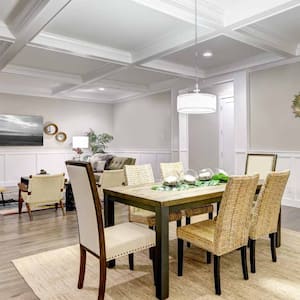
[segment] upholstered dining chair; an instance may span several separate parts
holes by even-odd
[[[63,200],[64,198],[63,194],[65,181],[64,173],[48,175],[33,175],[29,176],[29,181],[27,190],[22,189],[21,196],[26,205],[30,220],[31,222],[33,218],[31,208],[41,206],[55,204],[56,210],[59,205],[62,210],[63,215],[65,215]]]
[[[249,153],[247,155],[245,171],[245,175],[252,175],[257,173],[259,174],[259,178],[265,180],[269,172],[274,171],[275,171],[276,168],[277,156],[276,154],[269,154],[265,153],[261,154]]]
[[[160,163],[160,168],[163,181],[166,177],[171,176],[177,176],[184,173],[184,169],[183,164],[182,162],[173,162],[169,163]],[[190,224],[191,220],[191,217],[194,216],[207,213],[210,220],[211,219],[213,218],[214,205],[205,205],[200,207],[194,208],[185,209],[182,214],[186,216],[186,224]]]
[[[251,208],[257,185],[259,176],[257,174],[252,176],[234,176],[230,177],[222,197],[218,217],[216,220],[208,220],[192,224],[177,228],[178,246],[178,276],[182,276],[183,270],[183,240],[190,242],[194,245],[214,254],[214,271],[215,293],[221,295],[220,270],[220,257],[225,254],[237,249],[241,249],[241,257],[244,280],[248,280],[248,275],[246,253],[250,223]]]
[[[99,268],[100,269],[99,284],[98,299],[104,299],[106,283],[106,262],[130,254],[146,249],[151,249],[154,253],[155,241],[155,232],[141,225],[128,222],[104,228],[101,210],[101,205],[97,190],[95,179],[90,163],[82,161],[67,161],[66,164],[71,183],[75,201],[79,228],[80,256],[80,269],[78,283],[78,289],[83,288],[85,274],[86,260],[86,251],[98,258],[100,263]],[[154,268],[154,259],[153,261],[153,270]]]
[[[276,251],[276,243],[277,227],[281,204],[281,200],[290,174],[289,170],[285,171],[277,172],[272,172],[268,174],[265,182],[261,189],[256,201],[255,200],[255,205],[252,211],[252,216],[250,230],[249,234],[250,254],[251,272],[254,273],[256,272],[255,256],[255,248],[256,240],[269,234],[270,239],[271,253],[273,262],[277,262]]]

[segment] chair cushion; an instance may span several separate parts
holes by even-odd
[[[124,157],[113,157],[113,158],[110,162],[106,169],[109,170],[116,170],[123,169],[124,167],[124,165],[133,165],[135,163],[135,159],[134,158]]]
[[[216,224],[216,222],[212,220],[207,220],[205,221],[199,222],[192,224],[180,227],[177,227],[177,237],[180,239],[190,242],[198,247],[208,251],[214,253],[214,236]]]
[[[154,247],[156,242],[156,238],[155,231],[149,229],[142,225],[128,222],[105,228],[104,231],[106,247],[106,257],[107,261],[146,249]]]

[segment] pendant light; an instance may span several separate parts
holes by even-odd
[[[195,42],[194,46],[195,52],[195,74],[196,78],[195,89],[190,93],[181,94],[177,96],[177,110],[179,113],[192,114],[203,114],[216,112],[216,96],[212,94],[204,93],[200,93],[199,84],[199,80],[197,75],[198,71],[198,51],[197,47],[198,41],[197,15],[197,0],[195,0]]]

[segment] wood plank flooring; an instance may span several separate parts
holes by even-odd
[[[6,216],[0,216],[0,299],[12,299],[33,300],[38,299],[13,266],[11,260],[17,258],[67,246],[76,244],[78,241],[78,232],[76,212],[67,212],[67,217],[62,217],[60,209],[56,212],[52,209],[49,210],[37,211],[33,213],[33,221],[30,222],[27,214]],[[283,207],[282,212],[282,226],[293,230],[300,231],[300,208]],[[117,205],[116,210],[116,217],[120,222],[126,219],[127,215],[127,208],[121,205]]]

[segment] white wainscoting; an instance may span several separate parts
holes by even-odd
[[[276,170],[284,170],[289,169],[291,172],[289,180],[283,197],[282,204],[285,205],[295,207],[300,207],[300,152],[278,151],[259,151],[257,150],[253,151],[249,150],[249,153],[277,153],[277,163]],[[246,158],[247,152],[243,151],[235,151],[235,164],[236,162],[235,169],[237,174],[243,174],[245,169]]]
[[[73,158],[74,154],[71,150],[66,149],[62,150],[54,150],[20,150],[0,151],[0,185],[5,186],[16,186],[19,181],[21,176],[26,176],[39,173],[40,170],[43,169],[50,173],[57,173],[64,172],[66,175],[67,173],[65,165],[65,161]]]
[[[32,149],[20,150],[13,150],[9,149],[6,151],[0,149],[0,186],[16,186],[19,181],[21,176],[27,176],[31,174],[37,174],[41,169],[45,169],[48,173],[56,173],[63,172],[67,175],[67,171],[65,165],[65,161],[73,158],[74,154],[71,150],[66,149],[62,150],[36,150]],[[108,152],[118,156],[131,157],[136,158],[136,164],[143,164],[150,163],[152,166],[156,180],[160,179],[160,173],[159,166],[160,162],[170,162],[172,156],[170,150],[162,149],[147,150],[147,149],[140,150],[130,149],[131,150],[110,149]]]
[[[160,180],[160,163],[163,162],[171,162],[172,160],[172,155],[171,150],[162,149],[148,150],[140,150],[142,149],[136,150],[131,150],[133,149],[127,150],[116,150],[110,149],[110,151],[109,152],[115,155],[123,157],[129,157],[136,158],[136,164],[146,164],[150,163],[152,166],[154,174],[156,180]]]

